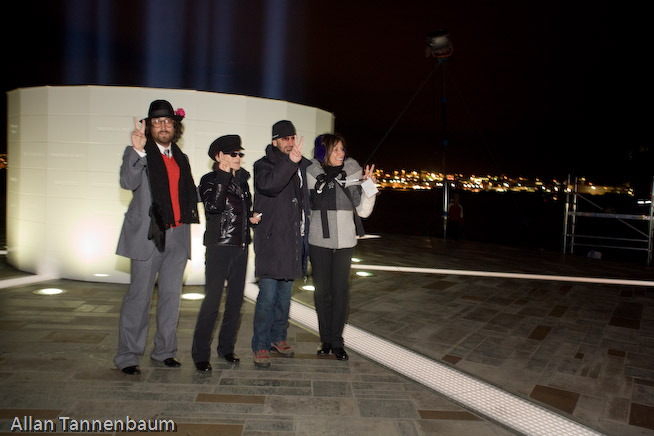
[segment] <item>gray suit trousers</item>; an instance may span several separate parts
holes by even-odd
[[[188,256],[188,229],[183,229],[188,223],[166,230],[166,245],[163,253],[155,249],[151,257],[145,260],[131,259],[131,281],[123,301],[120,315],[118,352],[113,361],[119,369],[139,364],[140,357],[144,354],[148,335],[149,314],[154,285],[158,275],[158,286],[156,320],[157,329],[154,339],[154,347],[150,355],[152,359],[161,361],[176,355],[177,347],[176,331],[178,322],[183,276]]]

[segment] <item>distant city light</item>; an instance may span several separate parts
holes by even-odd
[[[419,171],[406,169],[387,171],[376,168],[377,188],[404,191],[429,191],[435,188],[443,188],[445,180],[454,189],[459,189],[465,191],[477,192],[486,191],[503,193],[510,192],[543,192],[553,196],[559,192],[573,193],[573,188],[555,179],[548,181],[541,178],[510,177],[506,175],[490,175],[480,176],[476,175],[466,176],[461,173],[454,173],[446,174],[423,170]],[[633,188],[625,185],[617,186],[608,186],[598,187],[584,177],[579,177],[576,192],[597,195],[601,195],[610,193],[634,196]]]

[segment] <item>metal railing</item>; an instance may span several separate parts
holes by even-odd
[[[606,248],[647,252],[647,266],[651,265],[652,261],[654,233],[654,179],[650,190],[649,207],[649,214],[625,214],[608,212],[585,196],[580,193],[577,177],[572,186],[570,176],[568,176],[565,207],[563,253],[573,254],[576,247]],[[636,236],[630,238],[604,235],[584,235],[578,233],[578,217],[599,218],[616,220],[631,230]],[[579,211],[579,203],[580,199],[601,212]],[[639,223],[644,223],[643,228],[637,228]]]

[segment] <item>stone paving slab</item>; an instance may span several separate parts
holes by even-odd
[[[548,407],[602,432],[618,435],[652,434],[654,427],[646,416],[654,416],[651,392],[654,385],[654,353],[651,346],[654,303],[654,287],[501,278],[374,271],[372,277],[358,277],[353,269],[351,280],[350,323],[437,360],[447,362],[464,371],[520,396]],[[361,240],[354,253],[362,264],[448,269],[597,277],[653,281],[654,268],[631,262],[610,262],[576,256],[564,256],[557,253],[536,252],[458,241],[448,241],[384,234],[380,239]],[[298,289],[294,297],[312,306],[312,296]]]
[[[318,340],[314,333],[291,324],[288,338],[298,346],[295,359],[275,359],[269,371],[254,367],[249,350],[253,305],[245,303],[236,351],[243,360],[238,366],[212,359],[213,373],[207,376],[194,371],[190,357],[192,332],[200,302],[182,301],[178,334],[182,369],[162,368],[143,358],[141,376],[126,377],[113,367],[119,311],[126,286],[58,280],[47,284],[68,290],[57,298],[32,295],[38,285],[18,286],[0,290],[0,389],[0,433],[9,431],[15,415],[96,417],[123,419],[126,414],[143,419],[173,418],[187,434],[262,434],[417,435],[448,434],[503,435],[511,432],[466,410],[418,384],[351,352],[349,362],[317,358],[314,353]],[[353,269],[351,280],[350,323],[528,399],[609,435],[646,435],[654,432],[654,289],[645,287],[416,273],[376,272],[370,277],[357,277]],[[652,280],[653,269],[631,263],[609,262],[543,252],[526,252],[514,248],[383,234],[381,239],[361,240],[354,253],[367,264]],[[294,299],[312,307],[313,293],[301,290],[299,280],[294,288]],[[0,267],[0,276],[21,276],[5,264]],[[187,289],[202,292],[201,286]]]
[[[246,299],[236,350],[243,361],[235,366],[212,357],[213,373],[205,374],[195,371],[190,355],[192,328],[201,303],[183,300],[178,335],[178,357],[184,365],[178,369],[163,368],[145,356],[141,361],[142,375],[126,376],[113,366],[121,297],[127,287],[123,285],[91,284],[58,279],[46,285],[64,289],[67,293],[57,296],[39,296],[32,293],[39,285],[20,286],[0,290],[0,426],[0,434],[15,434],[17,419],[50,420],[57,425],[55,434],[63,434],[59,417],[75,419],[145,420],[175,420],[178,432],[190,435],[370,435],[381,436],[451,434],[503,435],[514,434],[504,428],[480,418],[420,385],[353,353],[347,362],[315,356],[318,336],[291,323],[288,339],[297,345],[294,359],[274,358],[270,370],[254,367],[250,347],[254,304]],[[149,343],[151,348],[154,322],[152,318]],[[105,434],[129,434],[118,431]]]

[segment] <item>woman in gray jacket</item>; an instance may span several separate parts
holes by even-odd
[[[369,216],[374,206],[375,196],[368,197],[362,190],[360,182],[370,179],[375,183],[374,166],[366,166],[365,170],[353,159],[346,156],[344,139],[340,135],[324,134],[315,139],[314,158],[307,170],[307,184],[310,190],[311,210],[310,214],[309,251],[315,288],[314,300],[318,318],[321,344],[317,351],[317,355],[326,355],[332,352],[338,360],[347,360],[348,356],[344,348],[342,335],[347,316],[348,307],[349,275],[352,255],[357,241],[357,236],[364,236],[359,218]]]

